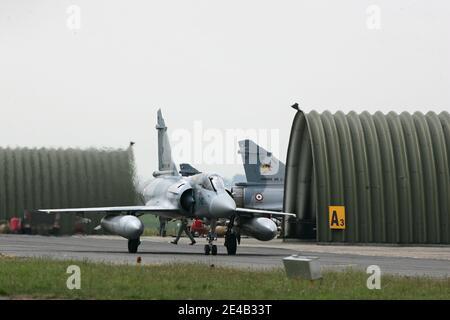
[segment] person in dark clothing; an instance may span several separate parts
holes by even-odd
[[[175,244],[177,244],[183,232],[183,230],[190,239],[191,241],[191,243],[189,244],[193,245],[197,242],[195,240],[188,228],[188,221],[186,218],[182,218],[184,219],[181,219],[181,223],[177,236],[175,240],[170,243]]]
[[[164,237],[166,237],[166,228],[168,219],[163,217],[159,216],[160,227],[159,228],[159,236]]]

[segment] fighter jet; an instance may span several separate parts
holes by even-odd
[[[239,153],[241,154],[247,181],[245,182],[236,183],[231,190],[236,203],[241,207],[277,211],[282,211],[283,207],[284,186],[285,166],[281,161],[274,157],[272,153],[267,151],[251,140],[243,140],[239,142]]]
[[[192,218],[197,217],[207,221],[210,225],[210,229],[204,249],[204,254],[217,255],[217,246],[213,243],[217,239],[215,231],[218,219],[226,219],[228,223],[225,238],[225,246],[229,255],[235,255],[237,250],[237,244],[242,233],[263,241],[272,240],[277,234],[277,225],[267,216],[276,215],[292,215],[294,214],[244,208],[237,208],[230,191],[225,188],[223,179],[220,175],[212,173],[198,173],[184,176],[179,174],[173,161],[165,122],[160,109],[157,113],[158,149],[159,169],[152,174],[154,178],[143,191],[145,205],[141,206],[53,209],[40,209],[39,211],[50,213],[76,213],[95,212],[104,215],[99,226],[112,234],[120,235],[128,240],[128,252],[136,253],[140,244],[140,237],[145,229],[138,216],[148,213],[173,219]]]

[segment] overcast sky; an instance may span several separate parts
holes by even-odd
[[[150,177],[157,164],[156,129],[156,109],[162,108],[169,130],[188,130],[194,136],[194,121],[201,121],[203,129],[219,129],[224,135],[227,129],[260,129],[279,132],[279,147],[273,152],[284,162],[294,110],[289,107],[296,101],[305,110],[409,111],[448,110],[450,106],[450,3],[444,0],[389,1],[324,1],[198,0],[158,1],[0,0],[0,146],[91,147],[127,147],[129,140],[136,141],[135,152],[139,175],[144,180]],[[195,163],[200,170],[212,170],[228,176],[243,172],[240,165],[211,165]]]

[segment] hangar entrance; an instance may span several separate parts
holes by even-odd
[[[374,114],[351,112],[347,114],[325,112],[320,114],[314,111],[306,113],[300,110],[296,114],[292,126],[287,158],[284,203],[284,211],[295,213],[296,217],[286,222],[285,229],[287,238],[315,239],[320,242],[427,244],[450,244],[450,114],[445,111],[439,114],[433,112],[412,114],[405,112],[399,114],[392,112],[385,114],[378,112]]]
[[[0,233],[8,231],[6,227],[12,218],[21,219],[21,232],[43,234],[72,234],[81,231],[87,233],[94,233],[93,228],[98,225],[101,217],[92,213],[86,213],[85,217],[93,222],[89,224],[83,222],[84,218],[74,215],[50,215],[34,211],[40,208],[60,208],[112,206],[136,204],[138,197],[134,182],[134,156],[131,145],[126,149],[90,149],[18,148],[0,148]]]

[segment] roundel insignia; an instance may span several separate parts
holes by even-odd
[[[257,193],[255,196],[255,199],[258,201],[262,201],[263,199],[263,195],[261,193]]]

